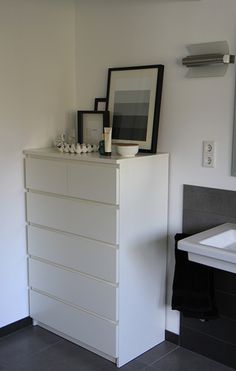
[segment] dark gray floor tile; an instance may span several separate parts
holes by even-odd
[[[65,357],[65,361],[72,370],[74,365],[79,365],[79,370],[84,370],[89,371],[96,370],[115,370],[116,368],[115,364],[94,353],[87,350],[77,345],[65,340],[65,341],[61,343],[54,347],[53,352],[63,354],[63,357]]]
[[[0,343],[0,358],[2,366],[20,362],[23,358],[33,354],[41,351],[47,348],[52,345],[62,341],[62,338],[48,331],[43,329],[38,326],[30,326],[24,329],[23,329],[1,338]]]
[[[68,364],[63,361],[61,362],[58,360],[54,359],[48,359],[47,357],[42,359],[28,358],[26,359],[21,363],[17,366],[18,365],[10,366],[5,370],[3,371],[82,371],[82,370],[79,366],[79,365],[68,366]]]
[[[159,345],[146,352],[142,355],[133,360],[120,368],[118,370],[125,371],[144,371],[148,365],[152,364],[163,356],[174,350],[177,346],[169,342],[164,342]],[[117,370],[116,366],[107,361],[100,357],[98,357],[89,365],[87,365],[86,371],[92,371],[99,370],[106,371],[115,369]]]
[[[31,327],[17,332],[0,340],[0,371],[116,371],[118,370],[115,364],[89,351],[38,327]],[[188,350],[166,341],[120,368],[121,371],[204,371],[232,371],[232,369]]]
[[[124,371],[143,371],[146,367],[147,365],[141,361],[137,358],[138,359],[135,359],[131,361],[125,365],[120,368],[119,369],[119,370]]]
[[[99,371],[116,370],[116,366],[111,362],[106,360],[101,357],[78,346],[77,345],[65,340],[57,343],[40,352],[36,353],[30,357],[30,356],[23,360],[16,370],[19,371],[55,371]]]
[[[149,367],[150,369],[145,370],[152,371],[156,370],[157,371],[190,371],[188,370],[195,371],[233,371],[233,369],[216,362],[205,357],[197,354],[184,348],[181,347],[170,353],[168,356],[167,356],[158,361]]]
[[[164,342],[146,352],[140,356],[125,365],[120,368],[121,371],[145,371],[147,366],[152,364],[178,347],[178,346],[169,342],[165,341]]]
[[[178,345],[176,345],[167,341],[165,341],[151,349],[143,354],[137,358],[135,360],[141,362],[146,365],[150,365],[160,359],[164,356],[165,356],[169,353],[178,348]]]

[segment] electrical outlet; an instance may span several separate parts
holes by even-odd
[[[205,167],[215,167],[215,142],[213,141],[203,141],[203,157],[202,166]]]

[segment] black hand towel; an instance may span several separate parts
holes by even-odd
[[[213,269],[209,267],[196,263],[192,262],[188,260],[188,253],[177,249],[179,239],[180,240],[189,236],[181,233],[175,235],[175,270],[173,284],[172,309],[178,310],[183,313],[184,316],[202,319],[217,318],[217,311],[214,296],[214,282]]]

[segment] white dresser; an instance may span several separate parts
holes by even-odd
[[[25,151],[26,189],[29,281],[30,301],[30,316],[40,325],[116,363],[119,367],[156,345],[164,340],[165,324],[165,310],[167,231],[168,165],[168,154],[162,154],[137,156],[133,158],[101,157],[97,153],[77,155],[63,154],[52,148]]]

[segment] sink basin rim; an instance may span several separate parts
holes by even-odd
[[[206,240],[213,237],[217,235],[228,231],[229,230],[236,230],[236,224],[232,223],[225,223],[218,226],[199,233],[193,235],[179,241],[178,244],[178,249],[183,250],[196,255],[200,255],[203,257],[205,256],[211,258],[231,263],[236,263],[236,250],[230,250],[226,248],[221,248],[208,245],[203,243],[202,241]]]

